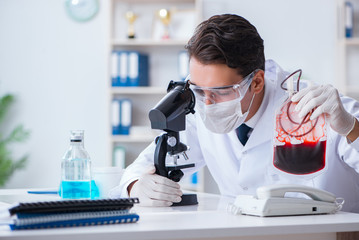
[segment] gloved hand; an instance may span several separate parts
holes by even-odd
[[[316,118],[323,113],[327,115],[328,122],[329,122],[332,129],[341,135],[346,136],[351,132],[354,127],[355,122],[355,118],[345,110],[342,103],[338,92],[336,88],[331,85],[327,84],[328,85],[317,85],[311,86],[300,91],[293,96],[292,96],[291,100],[298,103],[295,110],[299,112],[298,116],[303,117],[309,112],[313,109],[315,109],[310,118],[311,120]]]
[[[180,202],[181,200],[182,192],[179,184],[165,177],[155,174],[155,168],[153,165],[149,170],[142,175],[134,184],[130,192],[130,197],[135,197],[139,198],[140,204],[142,206],[156,206],[160,207],[167,206],[171,206],[173,202]]]

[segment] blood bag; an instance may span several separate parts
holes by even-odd
[[[324,171],[326,166],[326,149],[327,135],[326,122],[324,114],[321,115],[315,119],[310,120],[311,112],[302,118],[298,116],[299,112],[295,111],[296,103],[292,102],[290,99],[294,91],[288,91],[289,95],[282,105],[277,109],[275,119],[275,131],[273,144],[274,146],[273,163],[274,167],[283,173],[294,175],[300,175],[313,177]],[[299,69],[300,74],[297,80],[297,91],[298,91],[301,72]],[[290,78],[286,78],[283,82],[287,80],[292,81],[294,80]],[[288,81],[287,86],[290,85]]]

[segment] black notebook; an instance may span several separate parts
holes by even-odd
[[[82,226],[101,225],[138,222],[139,216],[135,213],[130,211],[134,204],[139,202],[137,198],[126,198],[124,199],[110,199],[88,200],[77,200],[55,201],[42,202],[22,203],[10,208],[9,211],[12,216],[13,222],[10,226],[11,230],[33,229],[46,228],[67,227]]]
[[[120,199],[108,199],[86,200],[74,200],[54,201],[34,202],[24,203],[20,203],[9,209],[11,215],[19,213],[55,213],[92,211],[117,210],[123,210],[131,208],[135,203],[139,203],[138,198],[122,198]]]

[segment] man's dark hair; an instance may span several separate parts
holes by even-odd
[[[238,73],[243,76],[246,76],[256,69],[260,69],[264,70],[264,66],[265,62],[263,41],[256,29],[249,21],[237,15],[229,14],[224,14],[222,15],[215,15],[198,25],[193,36],[191,38],[186,46],[190,57],[195,57],[201,64],[226,64],[228,67],[237,69]]]

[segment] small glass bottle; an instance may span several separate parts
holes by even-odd
[[[63,157],[61,166],[61,170],[62,174],[60,194],[63,199],[91,199],[91,164],[90,157],[84,147],[84,130],[75,130],[70,132],[70,147]]]

